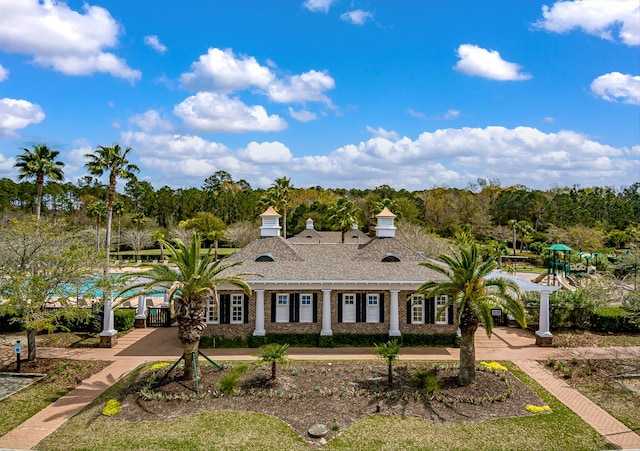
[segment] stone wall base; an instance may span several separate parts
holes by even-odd
[[[113,334],[115,335],[107,336],[100,336],[100,340],[99,347],[102,348],[111,348],[117,344],[118,334]]]
[[[146,328],[146,318],[136,318],[134,321],[134,328]]]
[[[549,347],[553,346],[553,336],[541,336],[536,333],[535,335],[536,341],[536,345],[542,347]]]

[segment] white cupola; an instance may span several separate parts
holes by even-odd
[[[309,217],[306,221],[306,230],[313,230],[314,228],[313,219]]]
[[[260,228],[260,237],[269,237],[280,236],[281,227],[279,224],[279,218],[282,216],[276,212],[271,206],[265,212],[260,215],[262,219],[262,225]]]
[[[391,236],[391,238],[395,237],[395,232],[396,228],[394,225],[394,219],[397,217],[386,207],[376,216],[377,220],[376,229],[376,237],[386,238]]]

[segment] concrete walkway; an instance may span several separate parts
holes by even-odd
[[[120,338],[116,346],[109,349],[79,349],[39,348],[38,355],[43,358],[48,357],[107,360],[115,362],[85,381],[81,385],[16,428],[0,438],[0,449],[33,449],[36,445],[100,395],[123,376],[143,362],[161,360],[176,361],[182,352],[175,328],[160,329],[137,329]],[[592,348],[543,348],[535,346],[534,337],[528,332],[513,328],[495,328],[493,336],[489,339],[481,329],[476,336],[476,360],[511,360],[547,390],[581,417],[600,434],[619,449],[640,449],[640,436],[632,431],[564,382],[554,376],[536,361],[543,361],[549,358],[564,359],[577,358],[625,358],[640,359],[640,347]],[[370,348],[290,348],[287,353],[292,360],[358,360],[375,358]],[[459,350],[454,348],[421,348],[403,348],[400,360],[459,360]],[[207,349],[203,351],[214,360],[255,360],[256,349]],[[8,350],[4,348],[0,355],[6,355]]]

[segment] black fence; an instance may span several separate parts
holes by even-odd
[[[507,326],[508,324],[507,314],[503,313],[504,312],[500,309],[492,309],[491,312],[494,326]]]
[[[171,322],[170,307],[148,307],[147,312],[146,327],[171,327]]]

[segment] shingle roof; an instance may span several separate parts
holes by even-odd
[[[361,281],[387,283],[419,283],[428,280],[440,280],[442,276],[418,263],[427,259],[395,238],[365,238],[369,241],[364,244],[320,244],[316,241],[310,244],[294,240],[286,240],[281,237],[267,237],[256,240],[238,252],[228,257],[227,262],[242,261],[243,265],[233,268],[234,272],[257,274],[263,276],[255,279],[263,282],[274,281],[282,282],[327,281],[348,283]],[[272,254],[274,261],[256,262],[256,258],[266,253]],[[394,254],[401,261],[393,262],[382,262],[383,257],[387,254]]]

